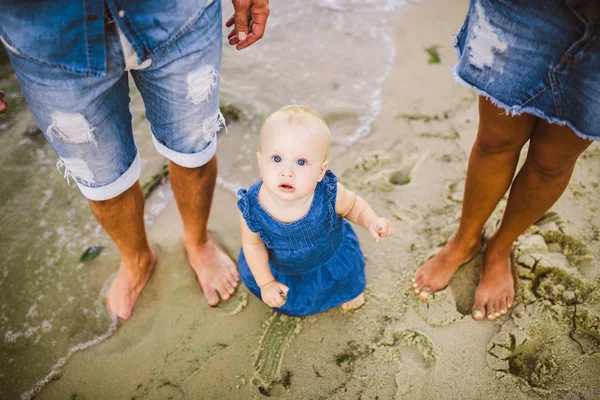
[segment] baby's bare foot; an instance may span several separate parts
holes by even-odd
[[[363,306],[365,302],[364,292],[360,294],[360,295],[353,299],[341,305],[341,309],[344,311],[349,311],[357,309]]]
[[[220,299],[228,300],[235,291],[239,281],[239,274],[236,266],[230,258],[210,239],[205,243],[186,243],[184,238],[184,245],[190,264],[195,272],[198,280],[208,304],[211,306],[219,305]]]
[[[131,317],[135,302],[147,283],[153,271],[157,256],[155,252],[151,250],[151,254],[146,261],[142,262],[139,268],[126,267],[122,264],[112,285],[107,295],[107,305],[109,312],[123,319],[127,319]]]
[[[475,294],[475,303],[473,307],[473,319],[480,320],[486,317],[490,320],[495,319],[507,313],[508,309],[512,306],[514,299],[514,282],[511,270],[510,261],[510,252],[498,255],[486,254],[482,265],[480,281]]]
[[[467,262],[476,255],[479,250],[481,245],[479,241],[472,244],[465,245],[454,239],[446,244],[435,256],[424,263],[416,272],[412,282],[414,293],[419,296],[420,300],[426,301],[429,295],[445,288],[453,275],[460,266]]]

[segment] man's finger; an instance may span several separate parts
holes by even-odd
[[[235,45],[240,42],[239,41],[239,40],[233,31],[234,35],[228,39],[229,44],[231,45]]]
[[[250,20],[252,24],[250,33],[245,41],[241,41],[242,43],[238,44],[236,48],[239,50],[241,50],[251,45],[262,38],[264,34],[266,27],[267,20],[270,13],[268,1],[261,2],[256,0],[251,9],[251,15]]]
[[[251,32],[247,37],[245,41],[240,41],[240,42],[236,48],[239,50],[241,50],[248,47],[260,39],[254,32]]]
[[[234,3],[235,12],[233,17],[234,21],[236,34],[239,40],[242,41],[246,40],[249,29],[249,21],[250,1],[246,0],[235,0]]]
[[[235,14],[236,13],[232,14],[226,22],[226,24],[225,22],[226,27],[231,27],[234,23],[234,18]]]

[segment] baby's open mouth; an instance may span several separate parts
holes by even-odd
[[[285,191],[293,191],[294,189],[294,187],[290,185],[286,184],[282,184],[278,186],[280,187],[279,188]]]

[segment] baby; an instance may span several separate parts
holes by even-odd
[[[260,149],[257,155],[262,180],[253,185],[249,190],[238,190],[242,246],[238,262],[240,277],[250,291],[268,305],[284,315],[304,316],[318,313],[339,305],[344,310],[356,309],[365,303],[364,290],[366,285],[365,262],[356,234],[348,221],[362,225],[378,243],[380,237],[390,237],[394,232],[393,224],[389,220],[379,217],[365,200],[343,187],[332,172],[327,169],[330,143],[330,131],[319,114],[307,107],[292,105],[280,109],[267,118],[261,130]]]

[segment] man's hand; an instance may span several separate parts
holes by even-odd
[[[238,51],[248,47],[263,37],[269,13],[269,7],[268,0],[232,0],[235,11],[233,15],[226,21],[226,27],[234,26],[228,36],[229,44],[236,45]]]
[[[289,288],[285,285],[274,280],[264,284],[261,288],[261,296],[264,303],[273,308],[280,307],[284,305],[286,301]]]
[[[4,98],[5,95],[3,91],[0,91],[0,114],[2,114],[6,111],[7,107],[7,104]]]

